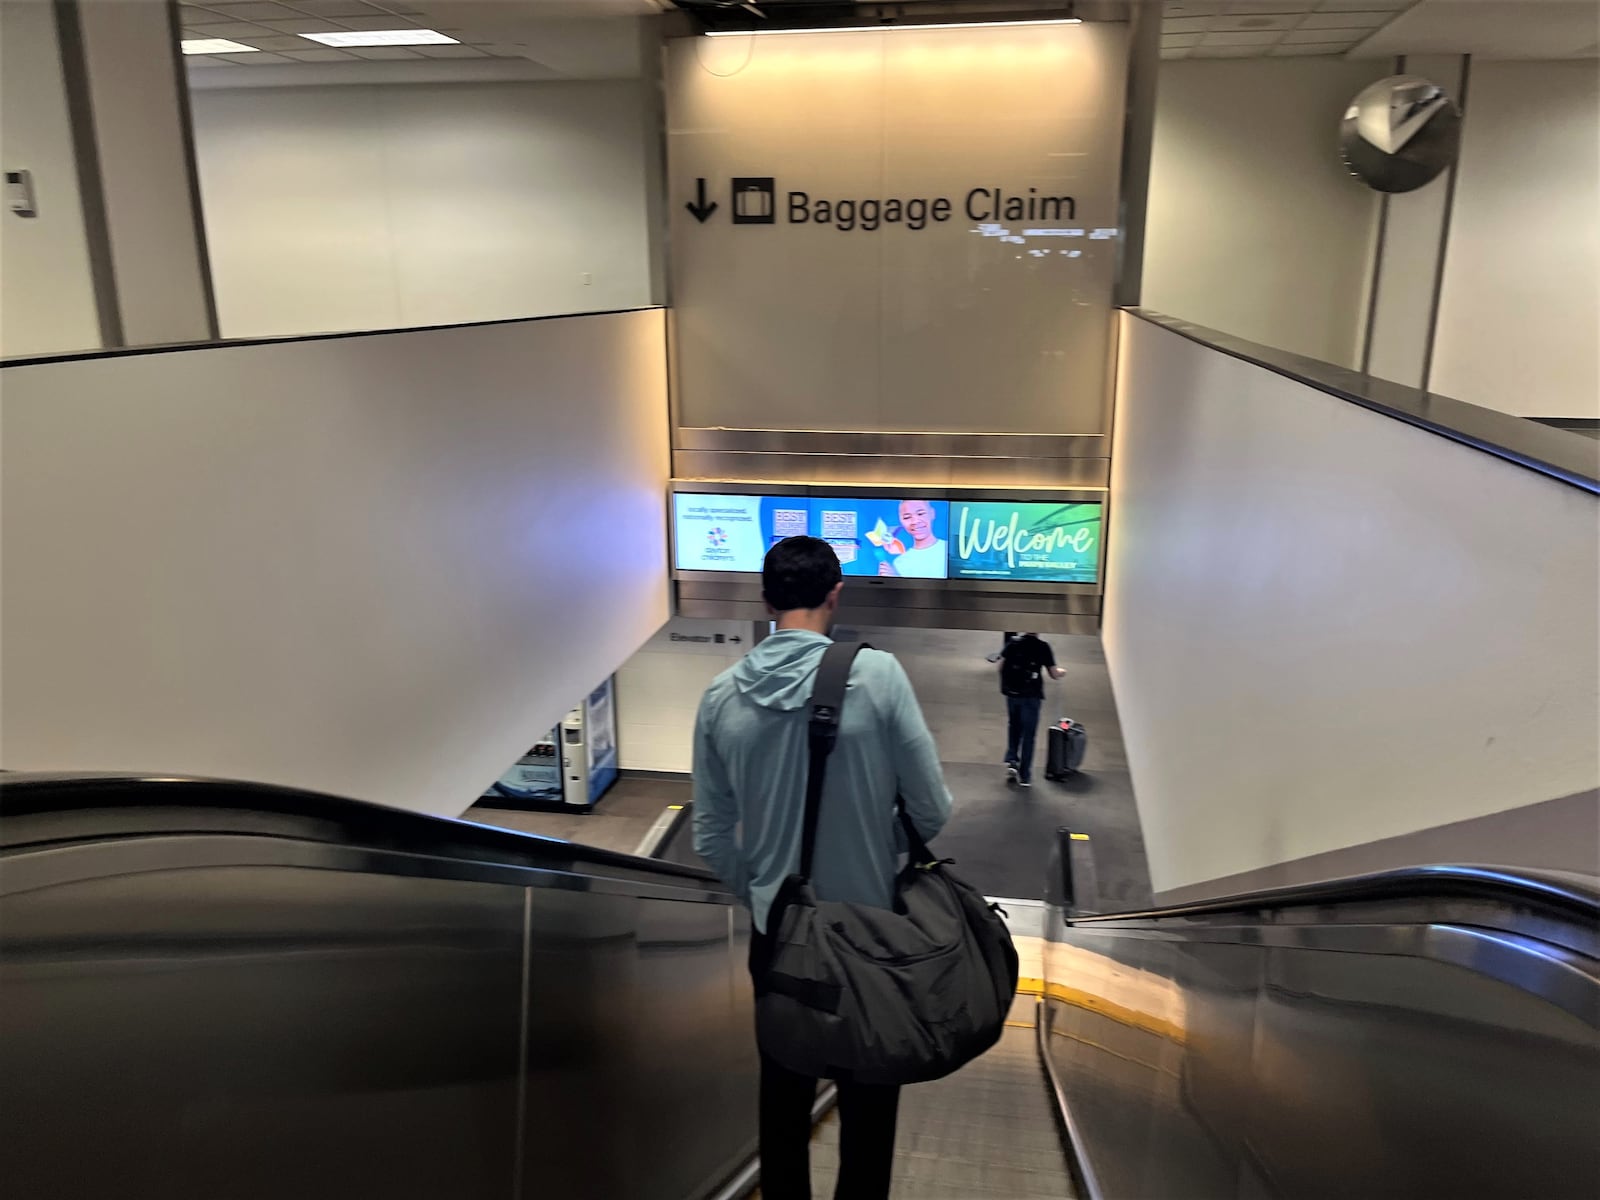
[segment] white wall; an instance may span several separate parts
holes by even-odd
[[[0,162],[5,168],[32,170],[39,216],[29,219],[0,211],[0,356],[18,357],[100,347],[101,337],[92,284],[75,159],[52,5],[40,0],[3,0],[0,4]]]
[[[1112,287],[1118,241],[1086,235],[1115,227],[1125,82],[1125,25],[1093,22],[1079,26],[835,33],[668,41],[667,78],[674,354],[679,419],[686,426],[918,432],[1104,433],[1107,410]],[[804,192],[814,201],[945,198],[950,215],[917,231],[903,221],[870,230],[789,220],[789,192]],[[975,189],[1075,199],[1072,214],[992,219],[985,197],[967,215],[967,196]],[[733,224],[732,178],[774,178],[776,192],[772,224]],[[702,225],[685,209],[702,178],[718,208]]]
[[[1581,792],[1600,783],[1597,610],[1600,564],[1595,497],[1485,454],[1391,420],[1123,315],[1103,636],[1157,893],[1313,855]]]
[[[1472,63],[1458,181],[1444,273],[1431,388],[1459,399],[1526,416],[1600,418],[1600,187],[1600,61]]]
[[[740,659],[752,646],[752,624],[748,621],[702,620],[675,617],[649,639],[616,673],[619,759],[622,769],[689,773],[692,766],[692,735],[701,695],[717,675]]]
[[[0,766],[17,769],[126,769],[236,777],[319,789],[404,808],[457,814],[590,688],[618,667],[668,616],[665,491],[668,472],[663,313],[648,312],[240,347],[220,347],[8,368],[0,381],[0,497],[5,555],[0,607]]]
[[[1165,61],[1161,66],[1154,131],[1141,302],[1143,306],[1257,342],[1342,365],[1358,364],[1378,206],[1375,194],[1349,175],[1338,156],[1337,130],[1348,102],[1363,86],[1388,73],[1388,64],[1329,58]]]
[[[636,307],[651,304],[647,174],[659,156],[647,127],[645,83],[583,82],[201,89],[192,93],[197,153],[222,331],[228,337],[423,325]]]

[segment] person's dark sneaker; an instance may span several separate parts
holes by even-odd
[[[1012,764],[1006,764],[1007,784],[1016,784],[1020,782],[1020,774],[1016,765]],[[1023,786],[1028,786],[1024,783]]]
[[[1019,780],[1021,788],[1031,788],[1031,781],[1027,780]]]

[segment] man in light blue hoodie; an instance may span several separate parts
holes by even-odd
[[[771,548],[763,566],[763,594],[779,629],[711,683],[700,704],[694,745],[694,841],[697,852],[750,907],[756,929],[751,961],[760,961],[772,904],[785,878],[798,869],[808,763],[808,704],[842,589],[842,572],[833,548],[821,539],[793,536]],[[933,741],[905,672],[893,655],[866,648],[854,660],[821,802],[812,879],[817,898],[890,907],[901,849],[895,802],[898,795],[922,838],[931,840],[949,817],[951,803]],[[762,1056],[760,1111],[762,1193],[769,1200],[809,1199],[810,1114],[817,1080],[795,1074]],[[836,1200],[880,1200],[890,1192],[898,1088],[840,1082],[841,1148]]]

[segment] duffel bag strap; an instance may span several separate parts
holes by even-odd
[[[834,642],[827,647],[818,668],[811,696],[809,730],[809,757],[799,876],[807,880],[811,877],[822,790],[825,781],[827,760],[837,740],[840,714],[853,661],[861,649],[867,648],[864,643],[845,644]]]
[[[926,843],[916,829],[906,810],[903,797],[897,796],[896,801],[897,814],[906,835],[910,855],[909,861],[912,866],[927,867],[954,860],[940,860],[935,857]]]

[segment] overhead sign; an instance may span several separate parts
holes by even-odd
[[[1105,434],[1127,56],[1126,23],[1089,21],[1082,24],[668,39],[666,73],[675,414],[680,427],[844,432]]]
[[[970,187],[958,202],[950,197],[827,198],[814,196],[810,191],[791,189],[779,191],[775,177],[734,176],[729,182],[731,220],[734,225],[773,225],[781,213],[786,224],[825,226],[840,232],[871,232],[899,225],[915,233],[959,215],[976,222],[1073,222],[1078,214],[1074,196],[1041,194],[1037,187],[1007,190],[998,186]],[[708,201],[708,179],[696,177],[693,197],[684,206],[701,225],[712,219],[721,206],[714,200]],[[1036,235],[1067,234],[1067,228],[1034,231]],[[1082,236],[1083,229],[1071,231]]]

